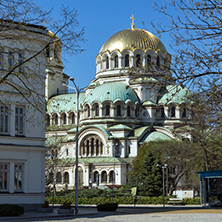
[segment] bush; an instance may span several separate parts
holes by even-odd
[[[103,203],[105,204],[101,204],[97,205],[97,210],[100,211],[116,211],[117,207],[118,209],[118,204],[116,203]]]
[[[60,209],[71,209],[71,202],[65,202],[61,205]]]
[[[19,216],[24,214],[24,207],[18,205],[12,204],[0,204],[0,216]]]

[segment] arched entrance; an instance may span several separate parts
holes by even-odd
[[[78,185],[79,187],[83,186],[83,170],[81,166],[78,166]]]

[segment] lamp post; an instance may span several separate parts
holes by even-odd
[[[75,82],[73,77],[70,77],[69,79],[73,84],[75,88],[69,86],[65,84],[61,84],[64,86],[74,89],[76,92],[76,112],[77,116],[76,129],[76,161],[75,178],[75,214],[78,214],[78,135],[79,119],[79,95],[80,91],[79,86],[77,86]]]
[[[162,168],[162,172],[163,184],[163,207],[165,207],[165,178],[164,169],[168,167],[168,165],[166,164],[162,165],[158,164],[155,166],[160,167]]]

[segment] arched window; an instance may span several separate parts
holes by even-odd
[[[89,153],[89,140],[87,140],[87,148],[86,146],[87,150],[86,153],[88,157]]]
[[[103,171],[101,175],[101,182],[103,183],[107,183],[107,175],[106,171]]]
[[[70,173],[66,172],[64,174],[64,183],[68,184],[69,182],[69,174]]]
[[[49,174],[49,183],[51,183],[52,185],[53,181],[53,173],[51,171]]]
[[[59,156],[58,155],[58,152],[56,148],[55,153],[55,157]]]
[[[57,125],[58,125],[58,115],[56,113],[54,116],[54,124]]]
[[[50,126],[50,116],[48,115],[46,115],[46,126]]]
[[[129,106],[127,106],[127,116],[131,116],[131,107]]]
[[[142,62],[141,63],[141,58],[139,54],[137,54],[136,57],[136,67],[137,67],[141,66]]]
[[[90,108],[91,107],[87,106],[87,117],[90,117]]]
[[[114,62],[114,67],[117,68],[118,68],[118,56],[116,54]]]
[[[75,115],[76,114],[72,113],[70,115],[70,123],[73,124],[75,123]]]
[[[61,183],[62,181],[62,177],[60,172],[59,171],[56,175],[56,183]]]
[[[160,65],[160,60],[159,56],[157,56],[157,60],[156,63],[159,68]]]
[[[185,118],[186,116],[186,108],[183,108],[182,111],[182,118]]]
[[[151,56],[149,55],[147,55],[147,66],[150,66],[151,64]]]
[[[106,110],[105,114],[106,116],[110,116],[110,105],[106,105]]]
[[[106,57],[106,69],[109,69],[109,59],[110,58]]]
[[[69,154],[68,149],[66,149],[66,156],[70,155]]]
[[[54,155],[55,157],[54,150],[51,151],[52,157],[53,159]]]
[[[161,118],[164,118],[165,116],[164,107],[161,107]]]
[[[99,108],[98,104],[96,104],[95,109],[95,116],[99,116]]]
[[[129,55],[127,55],[129,54],[125,55],[125,67],[129,67]]]
[[[99,154],[99,140],[97,138],[96,143],[96,156],[100,155]]]
[[[67,118],[65,117],[67,117],[66,114],[63,114],[62,117],[62,122],[65,126]]]
[[[119,105],[117,105],[117,116],[121,116],[121,106]]]
[[[94,138],[92,138],[91,141],[91,155],[94,155],[94,151],[95,153],[94,148]]]
[[[135,116],[138,117],[139,115],[139,107],[136,107],[135,112]]]
[[[109,180],[110,184],[111,182],[115,182],[115,175],[114,171],[110,171],[109,176]]]
[[[171,108],[171,117],[175,117],[175,107],[173,105]]]
[[[99,183],[99,174],[96,170],[93,175],[93,182],[97,184]]]

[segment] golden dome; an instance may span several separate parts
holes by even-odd
[[[121,52],[125,49],[129,49],[133,51],[137,49],[141,49],[145,51],[149,49],[155,50],[153,51],[159,50],[163,52],[168,52],[163,44],[156,36],[149,32],[145,30],[139,29],[127,29],[119,32],[110,37],[103,45],[101,48],[99,53],[101,53],[101,54],[106,51],[112,52],[114,50],[118,50]]]

